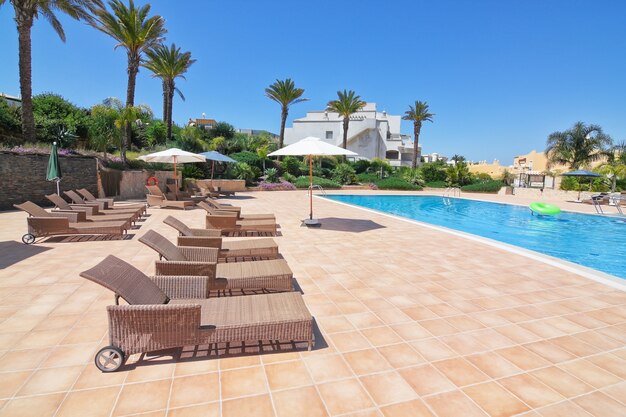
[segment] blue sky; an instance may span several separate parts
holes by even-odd
[[[514,155],[544,148],[546,138],[552,131],[568,129],[576,120],[599,124],[617,140],[626,140],[626,0],[519,0],[359,1],[275,1],[259,2],[251,0],[193,1],[153,0],[153,13],[166,17],[168,31],[167,40],[191,51],[197,62],[178,85],[188,100],[174,102],[174,120],[179,123],[202,114],[240,127],[279,131],[280,114],[278,105],[264,97],[263,89],[277,78],[293,78],[310,101],[291,107],[290,119],[304,116],[306,111],[323,109],[339,89],[351,89],[391,114],[401,114],[417,99],[427,101],[435,114],[434,123],[424,125],[420,141],[425,153],[460,154],[472,160],[498,159],[509,165]],[[63,17],[68,41],[63,45],[46,21],[36,21],[33,31],[33,93],[57,92],[79,105],[88,107],[109,96],[126,97],[126,57],[122,49],[114,50],[114,40],[82,24]],[[18,95],[17,40],[11,4],[0,7],[0,91]],[[136,102],[149,104],[159,117],[161,110],[161,85],[144,68],[138,76]],[[403,132],[412,133],[412,124],[403,121]]]

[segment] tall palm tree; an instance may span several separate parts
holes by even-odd
[[[91,21],[95,8],[103,6],[101,0],[9,0],[14,8],[18,34],[20,93],[22,101],[21,107],[22,111],[22,133],[25,141],[36,141],[32,99],[31,30],[35,20],[42,17],[48,21],[63,42],[67,39],[63,28],[55,13],[62,12],[77,20]],[[4,4],[6,0],[0,0],[0,6]]]
[[[175,84],[176,77],[185,79],[184,74],[196,60],[191,58],[191,52],[182,52],[174,43],[170,47],[160,44],[146,51],[147,59],[143,66],[153,72],[153,76],[161,79],[163,88],[163,120],[166,124],[167,128],[167,139],[171,141],[172,129],[172,113],[174,92],[176,92],[184,102],[185,97]]]
[[[136,8],[133,0],[129,0],[128,7],[120,0],[108,0],[111,12],[103,7],[97,10],[95,14],[95,19],[92,26],[115,39],[118,43],[115,48],[121,47],[126,50],[128,62],[127,67],[128,78],[126,102],[126,106],[133,107],[135,92],[136,78],[142,59],[143,53],[161,43],[167,31],[164,26],[165,21],[160,15],[149,16],[151,6],[147,4]],[[126,149],[131,145],[132,125],[127,122],[121,148],[121,161],[126,164]]]
[[[343,148],[347,150],[347,141],[350,117],[354,113],[363,108],[366,104],[366,102],[361,100],[360,96],[356,95],[353,90],[347,91],[345,89],[337,92],[338,98],[337,100],[333,100],[328,103],[328,110],[334,112],[339,113],[339,117],[343,117]],[[344,162],[346,157],[344,156]]]
[[[422,124],[425,121],[433,122],[432,118],[435,114],[430,113],[428,103],[420,101],[415,101],[415,106],[409,106],[409,110],[407,110],[402,118],[404,120],[413,121],[414,129],[414,150],[412,160],[412,168],[416,168],[417,163],[419,140]]]
[[[626,178],[626,142],[621,142],[605,152],[606,161],[598,167],[598,172],[605,175],[610,176],[611,184],[611,192],[614,192],[619,178]]]
[[[600,126],[592,124],[586,125],[582,122],[577,122],[571,129],[561,132],[554,132],[548,136],[545,153],[549,164],[558,164],[565,165],[574,170],[579,169],[603,158],[606,153],[606,149],[612,145],[612,140],[609,135],[604,134]]]
[[[284,144],[284,133],[286,121],[288,116],[289,108],[292,104],[295,104],[309,100],[301,97],[305,90],[301,88],[296,88],[294,81],[289,78],[282,80],[277,80],[267,88],[265,90],[265,96],[281,105],[281,124],[279,136],[279,148],[282,148]]]

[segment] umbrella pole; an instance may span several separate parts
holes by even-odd
[[[214,165],[215,161],[213,160],[212,161],[211,181],[211,187],[213,187],[214,170]]]
[[[309,155],[310,167],[310,189],[309,187],[310,194],[310,220],[314,219],[313,218],[313,212],[312,199],[313,185],[312,178],[313,174],[312,169],[312,155]]]
[[[174,158],[174,166],[175,184],[175,190],[176,200],[177,198],[178,190],[178,186],[177,167],[177,159],[175,155]]]
[[[60,179],[57,179],[56,181],[57,191],[57,195],[60,195]]]

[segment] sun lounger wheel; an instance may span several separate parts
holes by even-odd
[[[34,243],[35,239],[35,236],[32,234],[28,233],[23,235],[22,238],[23,243],[28,245]]]
[[[114,372],[120,368],[124,361],[124,354],[119,348],[112,346],[108,346],[99,350],[95,357],[95,364],[97,368],[106,373],[110,372]]]

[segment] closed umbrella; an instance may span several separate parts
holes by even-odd
[[[208,160],[212,160],[211,181],[211,186],[213,186],[214,168],[215,162],[233,163],[238,162],[231,158],[216,151],[209,151],[198,154],[204,156]]]
[[[49,181],[56,181],[57,191],[57,195],[60,195],[60,188],[59,184],[62,176],[61,170],[58,157],[57,142],[53,142],[53,143],[48,163],[46,178]]]
[[[138,159],[148,162],[170,163],[174,163],[174,173],[176,185],[176,194],[178,191],[177,163],[186,163],[205,162],[206,158],[201,155],[189,152],[176,148],[171,148],[163,151],[141,156]]]
[[[330,144],[316,137],[306,137],[300,141],[271,153],[267,156],[297,156],[308,155],[310,168],[310,185],[309,189],[310,197],[310,217],[303,222],[308,226],[315,226],[320,224],[318,220],[313,218],[312,191],[313,190],[312,173],[312,156],[328,156],[335,155],[358,156],[355,152],[350,151]]]
[[[574,171],[562,174],[562,176],[583,177],[599,177],[603,176],[599,174],[591,171],[585,170],[576,170]],[[580,201],[581,190],[579,188],[578,201]]]

